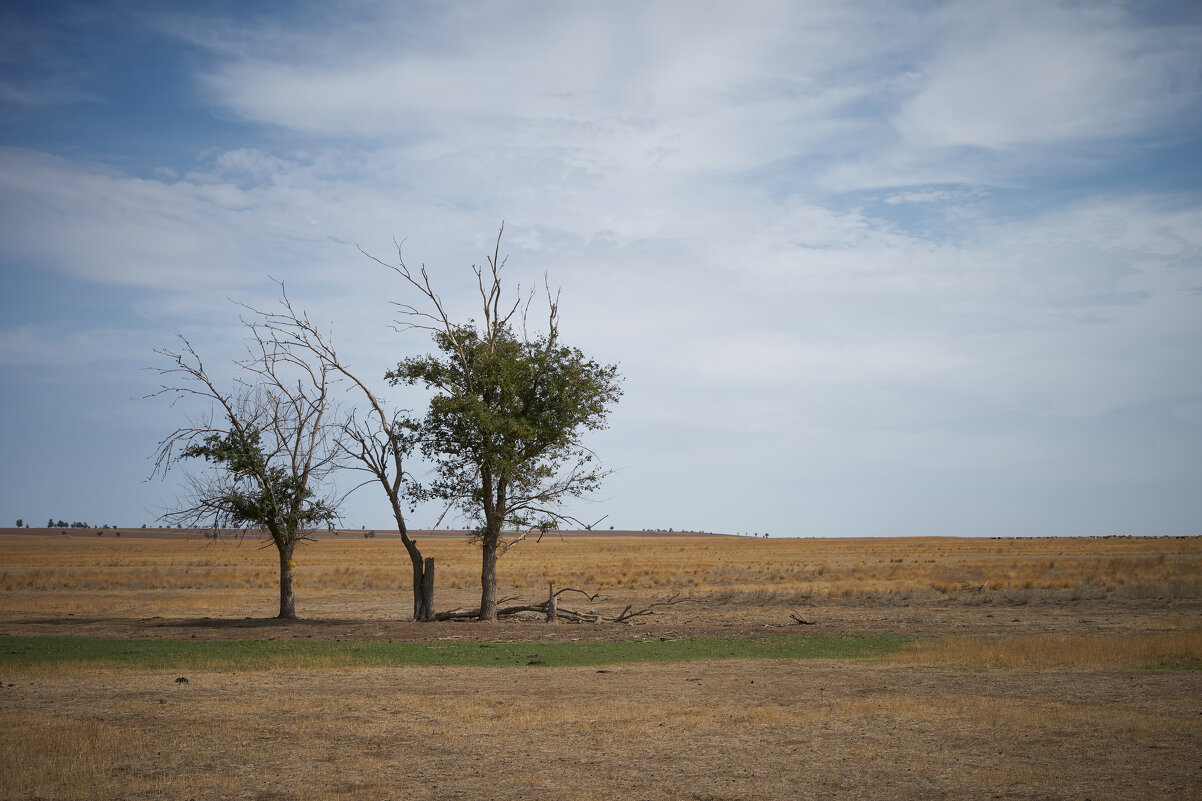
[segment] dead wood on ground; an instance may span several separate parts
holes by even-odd
[[[628,605],[615,616],[605,616],[594,610],[580,611],[559,605],[558,598],[561,594],[570,592],[582,594],[589,602],[595,601],[600,593],[591,594],[582,589],[567,587],[556,590],[550,586],[547,601],[536,603],[521,603],[509,606],[498,606],[497,613],[498,618],[528,613],[545,615],[548,622],[563,620],[570,623],[594,623],[601,622],[628,623],[635,618],[657,614],[662,608],[698,600],[693,598],[683,597],[678,593],[668,598],[655,601],[644,607],[635,609],[633,605]],[[438,621],[479,619],[480,609],[465,610],[457,609],[434,614],[434,620]],[[499,604],[512,599],[502,599]]]

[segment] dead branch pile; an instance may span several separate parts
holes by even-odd
[[[540,603],[523,602],[507,606],[501,606],[514,598],[499,599],[497,612],[498,618],[527,613],[543,614],[548,622],[591,623],[604,622],[627,623],[634,618],[656,614],[658,609],[696,600],[680,597],[679,593],[637,609],[630,605],[614,616],[606,616],[594,610],[581,611],[568,608],[559,604],[559,595],[570,592],[579,593],[591,602],[599,598],[599,593],[592,594],[577,588],[562,588],[557,591],[550,585],[547,600]],[[437,621],[460,620],[474,620],[479,618],[480,609],[466,610],[459,609],[436,613],[433,619]]]

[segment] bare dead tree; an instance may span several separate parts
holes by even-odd
[[[282,348],[256,326],[248,325],[247,356],[235,362],[239,375],[228,390],[217,385],[189,341],[180,334],[181,348],[156,350],[169,364],[151,368],[164,379],[160,389],[148,397],[169,396],[173,404],[198,400],[205,408],[158,443],[152,475],[163,476],[182,460],[202,459],[209,468],[187,473],[183,497],[161,517],[166,523],[220,529],[251,526],[263,533],[278,551],[280,568],[280,618],[296,618],[293,578],[295,548],[320,527],[332,528],[338,517],[338,502],[329,489],[328,480],[336,465],[340,430],[331,424],[330,371],[325,365],[311,363]]]
[[[404,511],[405,504],[422,495],[422,489],[405,469],[405,464],[418,439],[418,424],[403,411],[389,406],[351,367],[348,361],[338,353],[331,334],[322,332],[304,312],[294,307],[280,282],[281,301],[278,311],[266,311],[245,307],[261,321],[261,326],[278,346],[296,355],[307,354],[317,359],[324,368],[343,377],[366,407],[362,417],[352,411],[339,421],[341,452],[352,469],[366,472],[383,491],[389,502],[402,542],[411,561],[413,582],[413,618],[417,621],[431,621],[434,614],[434,558],[423,558],[416,541],[409,536]]]

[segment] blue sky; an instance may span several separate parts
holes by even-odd
[[[626,394],[608,429],[589,440],[614,473],[603,492],[575,510],[623,528],[669,527],[788,536],[1202,534],[1202,12],[1192,3],[1019,2],[211,3],[8,3],[0,13],[0,470],[0,514],[41,524],[49,517],[139,526],[175,497],[177,480],[146,482],[156,442],[182,420],[183,410],[141,397],[155,388],[153,351],[183,331],[211,364],[239,355],[238,302],[270,305],[279,278],[296,303],[330,326],[357,370],[374,377],[429,343],[389,328],[404,288],[355,248],[390,257],[399,238],[408,261],[423,262],[456,310],[471,312],[471,264],[481,262],[504,219],[512,279],[532,287],[546,274],[563,289],[564,340],[622,368]],[[387,505],[365,489],[347,501],[346,525],[388,526]],[[411,524],[428,525],[437,513],[419,508]]]

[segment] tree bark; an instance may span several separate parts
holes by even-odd
[[[280,605],[278,619],[296,619],[295,600],[293,588],[293,569],[292,558],[296,543],[289,543],[285,545],[278,545],[280,560]]]
[[[403,543],[411,561],[413,577],[413,620],[419,622],[427,622],[433,620],[434,598],[433,567],[433,557],[424,560],[416,542],[408,536],[403,514],[401,510],[398,496],[394,492],[391,498],[394,514]]]
[[[434,608],[433,604],[434,590],[435,562],[434,557],[427,557],[424,561],[421,584],[422,588],[419,611],[415,613],[415,620],[427,622],[434,620]]]
[[[403,542],[411,560],[413,585],[413,619],[418,622],[429,621],[433,608],[433,557],[424,560],[415,542],[404,536]],[[430,573],[429,579],[426,575],[428,569]]]
[[[553,587],[553,583],[549,583],[549,596],[547,605],[546,622],[550,623],[554,623],[558,622],[558,616],[557,599]]]
[[[496,538],[486,538],[482,545],[482,561],[481,584],[482,590],[479,620],[483,622],[497,622],[496,568],[498,544]]]

